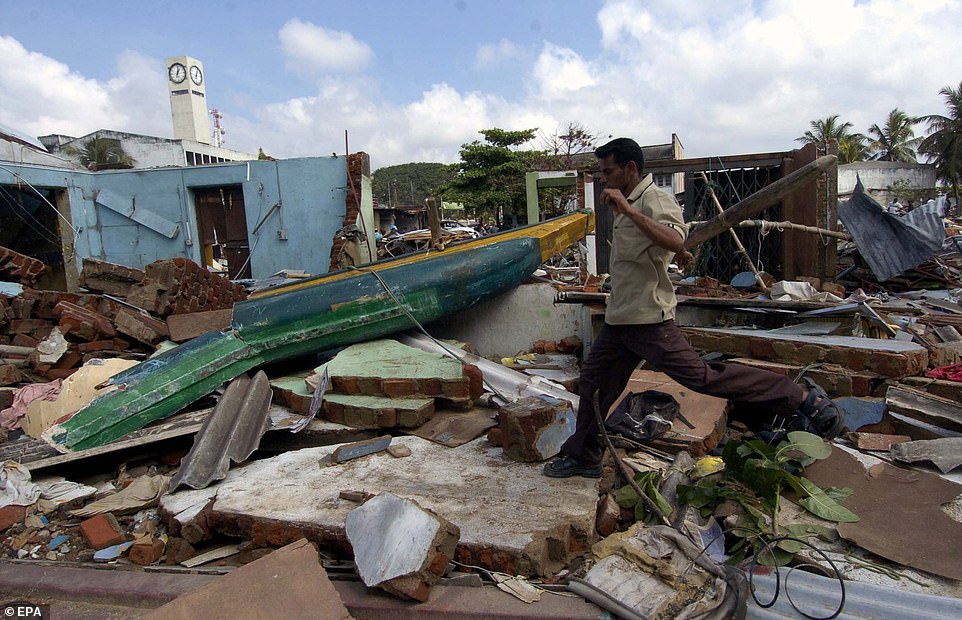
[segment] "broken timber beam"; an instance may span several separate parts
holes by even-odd
[[[689,234],[684,246],[689,250],[720,234],[744,220],[749,219],[795,192],[803,185],[810,182],[836,164],[837,158],[832,155],[825,155],[750,195],[714,218],[695,228]]]

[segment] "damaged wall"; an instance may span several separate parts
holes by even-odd
[[[0,170],[0,185],[23,186],[23,179],[39,189],[60,190],[65,196],[75,234],[61,222],[60,233],[64,246],[75,246],[78,271],[84,258],[91,257],[140,269],[158,259],[186,257],[203,264],[203,249],[199,243],[195,191],[223,188],[242,188],[252,277],[261,279],[286,268],[324,274],[328,269],[333,233],[340,227],[345,213],[346,157],[336,156],[236,163],[198,167],[107,171],[98,173],[10,163]],[[370,192],[362,192],[362,210],[372,222]]]

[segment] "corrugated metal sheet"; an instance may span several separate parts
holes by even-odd
[[[934,596],[863,582],[845,581],[845,605],[838,618],[845,619],[898,620],[929,620],[937,618],[962,618],[962,599]],[[786,618],[797,619],[803,617],[799,610],[811,616],[827,618],[838,608],[841,593],[838,581],[796,569],[789,575],[787,569],[781,569],[781,592],[774,606],[765,610],[749,599],[747,618],[753,620],[782,619]],[[757,597],[763,603],[770,602],[776,578],[772,575],[755,575],[754,582]],[[793,608],[792,600],[798,609]]]
[[[182,461],[179,471],[171,482],[171,493],[183,484],[195,489],[206,488],[211,482],[226,477],[230,462],[239,463],[247,459],[257,447],[269,423],[269,413],[272,391],[266,375],[263,371],[258,371],[252,380],[246,373],[232,381],[197,435],[189,453]]]
[[[839,212],[839,218],[853,238],[860,253],[869,265],[878,280],[883,282],[930,259],[941,250],[945,235],[944,224],[936,208],[922,206],[901,217],[888,213],[866,192],[858,179],[851,199],[844,203]]]

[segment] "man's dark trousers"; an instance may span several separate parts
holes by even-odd
[[[736,364],[703,361],[691,346],[673,320],[656,324],[616,325],[604,324],[598,337],[593,343],[580,375],[579,384],[580,401],[575,432],[561,448],[561,455],[574,457],[586,464],[598,464],[603,454],[603,447],[598,438],[598,430],[592,395],[598,389],[600,409],[605,416],[627,383],[631,374],[642,360],[687,388],[700,393],[740,402],[766,406],[774,414],[788,415],[803,403],[804,389],[787,378],[769,371]]]

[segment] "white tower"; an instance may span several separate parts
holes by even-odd
[[[210,133],[206,95],[206,86],[202,62],[187,56],[166,58],[168,83],[175,139],[190,140],[210,145]]]

